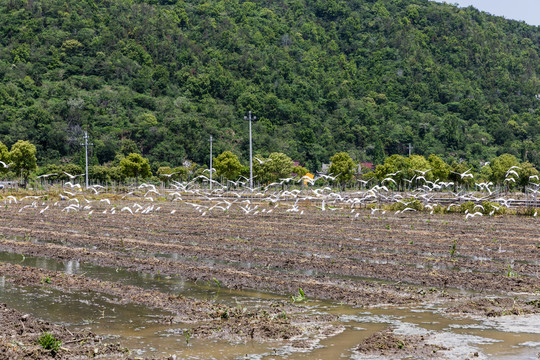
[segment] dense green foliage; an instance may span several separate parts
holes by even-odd
[[[149,160],[144,158],[139,154],[131,153],[120,161],[120,167],[121,171],[126,177],[130,178],[134,178],[138,179],[139,177],[144,178],[150,177],[152,174],[150,170]]]
[[[422,156],[414,155],[407,157],[399,155],[393,155],[385,159],[384,164],[377,166],[374,175],[381,181],[388,177],[392,179],[390,187],[401,190],[410,188],[425,183],[440,183],[449,181],[456,185],[468,185],[472,187],[483,182],[490,182],[489,186],[502,185],[509,189],[519,189],[524,190],[533,184],[540,185],[539,172],[530,162],[520,163],[516,157],[510,154],[504,154],[475,169],[466,162],[448,164],[435,155],[431,155],[427,160]],[[463,176],[459,174],[467,174],[470,176]]]
[[[13,145],[9,154],[9,158],[11,162],[12,170],[23,178],[25,185],[29,177],[32,172],[37,169],[36,148],[34,145],[27,141],[19,140]]]
[[[269,184],[268,183],[280,182],[283,179],[289,178],[294,168],[294,164],[291,158],[285,154],[274,152],[269,155],[268,159],[260,159],[258,156],[253,162],[253,173],[257,182]]]
[[[239,176],[242,170],[242,166],[237,156],[229,151],[225,151],[214,159],[213,160],[213,167],[215,168],[217,176],[232,180],[236,180]]]
[[[331,157],[331,163],[329,169],[330,174],[334,176],[339,183],[344,184],[351,181],[357,171],[357,166],[351,157],[346,152],[341,152]]]
[[[504,186],[507,190],[516,189],[526,190],[528,186],[540,186],[540,173],[532,163],[519,161],[513,154],[503,154],[479,166],[471,166],[465,161],[448,164],[434,153],[427,158],[421,155],[404,156],[395,154],[384,159],[382,165],[377,165],[375,171],[371,171],[352,159],[348,153],[340,152],[331,157],[327,175],[323,174],[315,178],[315,183],[323,178],[323,183],[340,185],[344,189],[348,187],[356,187],[358,181],[365,185],[373,180],[397,190],[409,189],[414,185],[425,183],[437,188],[462,185],[487,187],[496,186]],[[116,183],[148,178],[153,182],[161,181],[167,185],[172,181],[208,181],[207,176],[208,168],[187,161],[173,169],[168,166],[161,166],[153,173],[150,169],[156,165],[151,164],[148,159],[136,153],[130,153],[125,156],[121,153],[107,166],[95,165],[89,167],[89,177],[92,182],[98,182],[103,184]],[[20,178],[26,185],[28,178],[41,182],[74,181],[84,175],[82,167],[74,164],[51,164],[37,168],[36,147],[28,141],[19,140],[12,146],[11,151],[0,141],[0,157],[4,163],[0,168],[0,180]],[[309,173],[308,169],[294,163],[290,157],[283,153],[273,152],[266,159],[259,155],[255,156],[253,165],[255,185],[289,185],[300,183],[303,177]],[[249,166],[243,166],[236,155],[229,151],[225,151],[212,160],[215,166],[213,170],[222,184],[238,186],[247,184],[249,173]],[[313,179],[313,175],[308,175],[308,179]]]
[[[35,143],[40,164],[81,161],[81,130],[88,128],[93,145],[92,165],[114,162],[117,155],[138,152],[150,160],[154,172],[160,167],[178,167],[186,159],[207,165],[209,158],[209,134],[215,137],[214,149],[219,153],[229,149],[245,163],[248,156],[247,124],[243,117],[249,109],[259,118],[253,125],[254,150],[261,155],[281,151],[314,172],[335,153],[346,152],[356,161],[383,162],[385,155],[408,153],[406,147],[411,142],[417,155],[437,154],[449,163],[463,158],[473,164],[507,153],[534,164],[540,165],[540,114],[536,94],[540,94],[539,79],[540,29],[526,24],[487,15],[471,7],[463,8],[421,0],[311,0],[255,1],[94,0],[6,0],[0,2],[0,140],[10,147],[20,138]]]

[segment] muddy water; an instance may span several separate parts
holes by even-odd
[[[76,260],[71,260],[63,262],[50,259],[43,257],[24,256],[14,253],[0,251],[0,262],[6,262],[55,271],[61,271],[70,274],[83,275],[87,277],[101,280],[114,282],[118,281],[125,285],[132,285],[146,289],[150,289],[168,293],[179,294],[202,300],[213,300],[230,305],[235,306],[237,301],[240,299],[248,302],[267,298],[268,300],[285,299],[284,297],[274,296],[255,291],[235,291],[218,287],[216,283],[211,282],[207,283],[196,283],[188,281],[184,281],[179,278],[127,271],[121,268],[115,268],[99,266],[86,263],[82,263]]]
[[[114,297],[97,293],[75,292],[68,294],[49,289],[30,287],[14,287],[0,277],[0,302],[5,302],[11,307],[50,321],[61,322],[75,329],[86,327],[99,334],[105,336],[109,342],[119,342],[135,351],[135,356],[167,356],[175,354],[180,358],[193,359],[237,359],[265,359],[280,358],[299,359],[366,358],[355,354],[350,350],[361,341],[377,331],[392,326],[398,334],[422,334],[431,343],[454,348],[451,352],[441,352],[442,358],[459,359],[470,357],[477,351],[480,359],[536,359],[540,348],[540,316],[504,317],[496,319],[455,317],[441,313],[441,305],[435,304],[419,307],[385,307],[369,309],[360,309],[329,302],[311,300],[301,304],[314,313],[330,313],[338,316],[338,323],[344,326],[345,330],[339,334],[325,339],[311,339],[313,347],[310,351],[292,348],[278,342],[270,344],[231,344],[206,340],[186,339],[184,330],[190,328],[188,324],[163,325],[158,323],[157,318],[168,313],[133,304],[121,305],[116,303]],[[0,252],[0,261],[13,263],[76,274],[108,281],[120,281],[124,283],[165,292],[179,293],[186,296],[232,304],[239,303],[243,306],[255,306],[266,301],[281,300],[285,297],[270,294],[220,289],[214,284],[195,284],[178,279],[134,273],[116,269],[84,264],[74,261],[61,262],[39,257],[24,257],[19,254]]]

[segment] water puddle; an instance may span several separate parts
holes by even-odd
[[[540,315],[520,316],[508,316],[497,318],[473,318],[445,315],[440,304],[406,307],[383,306],[378,308],[360,309],[327,301],[310,300],[300,304],[313,314],[329,313],[337,316],[336,324],[344,330],[332,336],[306,340],[311,341],[311,348],[296,348],[279,342],[264,344],[249,342],[245,344],[231,344],[221,341],[193,339],[187,340],[183,331],[193,325],[183,324],[164,325],[157,320],[169,313],[132,304],[118,304],[114,297],[98,293],[76,291],[69,294],[47,288],[14,286],[0,276],[0,301],[13,308],[53,322],[62,323],[74,329],[88,328],[112,342],[118,342],[134,350],[133,356],[152,356],[163,357],[173,355],[183,359],[334,359],[338,358],[367,359],[352,352],[359,343],[377,331],[390,327],[399,335],[423,335],[428,343],[447,347],[453,350],[441,352],[441,357],[451,359],[473,358],[474,353],[478,353],[477,359],[497,359],[508,360],[527,359],[536,360],[540,347]],[[234,306],[255,307],[265,302],[289,300],[282,296],[254,291],[239,291],[220,288],[215,284],[191,283],[178,278],[145,274],[81,263],[73,260],[63,262],[39,257],[24,257],[17,253],[0,252],[0,261],[87,276],[107,281],[119,281],[125,284],[212,301],[216,301]]]
[[[352,275],[341,275],[333,273],[322,272],[312,269],[294,269],[272,268],[274,271],[286,274],[295,274],[309,276],[324,276],[333,279],[347,280],[368,281],[387,284],[392,283],[391,281],[387,281],[380,279],[360,276]],[[198,262],[207,266],[222,265],[240,269],[250,269],[261,265],[253,265],[249,262],[243,262],[231,260],[211,259],[205,258],[207,259],[197,259]],[[178,253],[152,253],[151,256],[176,260],[192,261],[195,258],[184,256]]]
[[[64,272],[69,274],[82,275],[91,278],[114,282],[118,281],[126,285],[131,285],[151,290],[155,290],[166,293],[178,294],[195,298],[207,301],[218,301],[234,307],[239,300],[247,300],[258,299],[270,301],[278,299],[287,301],[286,297],[253,291],[239,291],[218,287],[215,282],[201,283],[196,283],[189,281],[185,281],[181,278],[128,271],[120,268],[107,267],[86,263],[82,263],[77,260],[59,261],[43,257],[25,256],[24,257],[20,254],[0,251],[0,261],[15,264],[39,268],[47,270],[58,271]]]
[[[239,357],[251,350],[259,353],[268,351],[267,346],[258,344],[232,345],[224,343],[215,346],[214,342],[192,339],[187,342],[183,331],[190,326],[179,324],[167,325],[159,323],[158,318],[171,314],[160,310],[151,309],[135,304],[115,304],[114,298],[103,294],[89,293],[76,291],[68,294],[50,289],[31,287],[19,287],[13,286],[0,277],[0,301],[24,313],[29,313],[48,321],[64,324],[74,330],[88,328],[99,335],[104,336],[105,342],[118,343],[133,350],[132,356],[165,357],[173,355],[183,359],[218,359],[230,356]]]

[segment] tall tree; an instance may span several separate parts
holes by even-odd
[[[10,158],[13,163],[13,170],[19,175],[23,178],[23,185],[26,186],[29,177],[32,171],[35,171],[37,168],[36,147],[28,141],[18,140],[12,147],[10,153]]]
[[[441,181],[445,181],[448,179],[450,172],[450,168],[448,164],[442,160],[439,156],[432,154],[428,157],[428,161],[432,170],[431,171],[435,179],[439,179]]]
[[[132,153],[120,161],[120,168],[122,173],[127,177],[135,178],[137,182],[139,178],[146,178],[152,176],[150,169],[149,160],[141,156],[143,155]]]
[[[490,180],[495,183],[502,184],[505,179],[510,168],[515,167],[514,171],[518,172],[518,168],[520,164],[518,160],[514,155],[508,154],[503,154],[496,158],[491,161],[490,165],[492,172],[492,176]]]
[[[242,166],[237,156],[230,151],[226,151],[213,159],[213,166],[216,170],[216,175],[225,179],[230,180],[236,180],[240,174]]]
[[[6,145],[1,142],[0,143],[0,161],[4,162],[7,166],[0,166],[0,174],[4,174],[8,172],[10,162],[11,162],[10,154]]]
[[[336,179],[340,185],[344,188],[346,185],[346,183],[352,180],[356,171],[356,164],[347,152],[341,152],[336,154],[330,158],[331,163],[329,169],[330,174],[337,177]]]
[[[293,170],[294,164],[290,157],[282,153],[275,152],[270,154],[267,159],[262,159],[259,157],[255,157],[258,159],[254,159],[254,174],[256,175],[260,182],[265,183],[276,182],[285,178],[289,178]]]

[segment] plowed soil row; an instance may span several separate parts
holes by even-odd
[[[237,208],[226,211],[198,211],[195,206],[180,202],[155,202],[160,211],[143,214],[118,210],[135,202],[126,200],[110,205],[94,203],[92,211],[64,212],[61,205],[53,206],[42,212],[25,204],[14,204],[0,208],[0,250],[61,260],[73,260],[144,273],[177,276],[187,280],[217,283],[230,288],[264,290],[287,295],[296,294],[301,287],[307,296],[365,306],[388,304],[412,304],[437,299],[451,302],[450,311],[489,315],[539,312],[538,303],[529,299],[540,291],[540,230],[537,218],[512,216],[498,217],[475,217],[466,221],[463,215],[414,213],[372,215],[369,210],[352,211],[344,209],[322,211],[314,207],[301,207],[299,212],[286,212],[287,208],[259,202],[260,212],[247,214]],[[0,264],[0,275],[19,285],[50,286],[63,291],[90,290],[114,295],[121,302],[133,302],[170,311],[174,314],[163,322],[196,321],[200,324],[193,328],[193,336],[218,338],[226,340],[256,340],[289,339],[309,330],[312,334],[333,332],[332,317],[318,316],[307,317],[291,304],[277,303],[266,309],[248,309],[240,311],[236,308],[103,280],[17,265]],[[452,289],[471,290],[481,294],[500,294],[503,298],[487,303],[458,295]],[[12,348],[8,356],[43,356],[38,352],[24,355],[19,348]],[[10,323],[3,322],[7,331],[19,331]],[[208,200],[200,199],[198,203],[210,205]],[[514,295],[513,299],[504,298],[508,294]],[[523,300],[516,293],[525,293]]]
[[[25,209],[21,213],[12,207],[0,211],[3,220],[0,224],[0,249],[64,259],[75,259],[151,273],[178,274],[190,280],[217,280],[229,287],[262,289],[283,293],[295,293],[299,286],[312,296],[366,305],[418,301],[416,291],[399,284],[406,283],[438,288],[453,288],[489,292],[533,292],[539,288],[540,252],[540,232],[537,219],[528,217],[477,217],[466,221],[462,215],[391,214],[375,217],[367,211],[356,217],[346,211],[324,212],[311,208],[301,215],[287,213],[278,209],[270,214],[248,216],[236,211],[216,212],[203,216],[189,205],[163,202],[160,213],[132,215],[128,213],[104,214],[98,208],[91,216],[81,213],[62,213],[56,208],[44,214]],[[369,279],[383,280],[388,283],[373,282]]]

